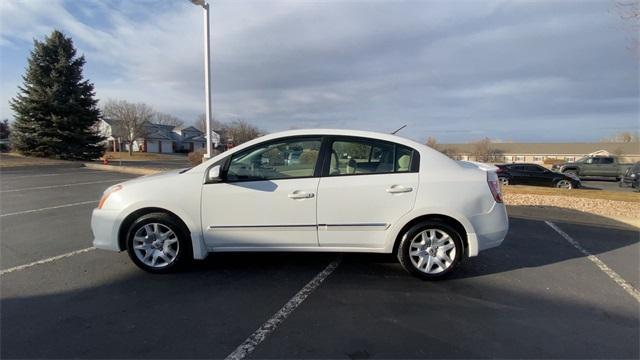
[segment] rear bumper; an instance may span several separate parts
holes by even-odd
[[[509,229],[509,224],[508,217],[505,205],[501,203],[495,203],[491,211],[487,213],[474,216],[470,220],[476,232],[467,234],[468,240],[468,250],[467,252],[469,257],[477,256],[480,251],[486,250],[501,245]]]
[[[95,209],[93,210],[91,222],[91,227],[94,237],[93,246],[100,249],[115,251],[121,251],[118,242],[118,233],[119,225],[118,216],[121,212],[101,209]]]

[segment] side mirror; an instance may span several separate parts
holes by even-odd
[[[220,165],[216,165],[210,168],[209,168],[207,176],[207,182],[211,183],[220,182],[222,181],[221,172],[221,167]]]

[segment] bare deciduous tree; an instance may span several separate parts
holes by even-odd
[[[241,120],[236,120],[231,123],[226,125],[225,124],[225,128],[226,136],[232,140],[235,145],[238,145],[256,138],[260,136],[261,132],[258,128],[252,125],[245,121]]]
[[[206,132],[206,119],[205,114],[200,114],[196,120],[194,125],[196,128],[204,133]],[[221,132],[225,126],[222,122],[218,121],[214,118],[211,122],[211,127],[212,131]]]
[[[224,142],[230,140],[236,145],[240,144],[258,137],[262,133],[258,128],[243,120],[236,120],[230,123],[222,122],[212,119],[211,129],[219,134]],[[206,119],[204,114],[201,114],[196,121],[194,126],[205,133],[206,127]]]
[[[436,138],[429,136],[426,141],[426,145],[434,149],[451,158],[455,158],[456,154],[456,152],[454,149],[448,148],[439,144],[438,143]]]
[[[112,131],[126,141],[129,146],[129,155],[133,155],[133,142],[137,139],[145,135],[145,129],[144,124],[152,119],[155,113],[152,108],[145,104],[141,103],[130,103],[124,100],[108,100],[105,105],[103,112],[105,116],[110,118],[115,121]]]
[[[600,141],[603,142],[608,142],[623,143],[638,142],[640,139],[640,133],[637,131],[622,131],[609,138],[604,138]]]
[[[154,115],[153,119],[153,123],[163,125],[169,125],[177,127],[180,127],[184,125],[184,122],[178,118],[168,113],[156,112]]]
[[[492,146],[492,141],[487,137],[483,138],[483,139],[473,142],[474,146],[473,154],[475,157],[476,161],[485,162],[491,161],[494,156],[500,153],[499,151]]]

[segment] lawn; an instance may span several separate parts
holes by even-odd
[[[156,153],[138,152],[134,152],[131,157],[128,152],[106,152],[105,155],[109,160],[117,160],[140,161],[167,160],[177,160],[186,159],[186,154],[164,154]]]
[[[46,165],[56,165],[70,163],[69,161],[34,157],[29,157],[14,153],[0,153],[0,168],[16,167],[23,166]]]

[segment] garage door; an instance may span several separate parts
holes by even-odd
[[[161,152],[164,153],[172,153],[173,151],[173,143],[170,141],[162,141],[162,145]]]
[[[147,152],[159,152],[159,145],[158,141],[147,141]]]

